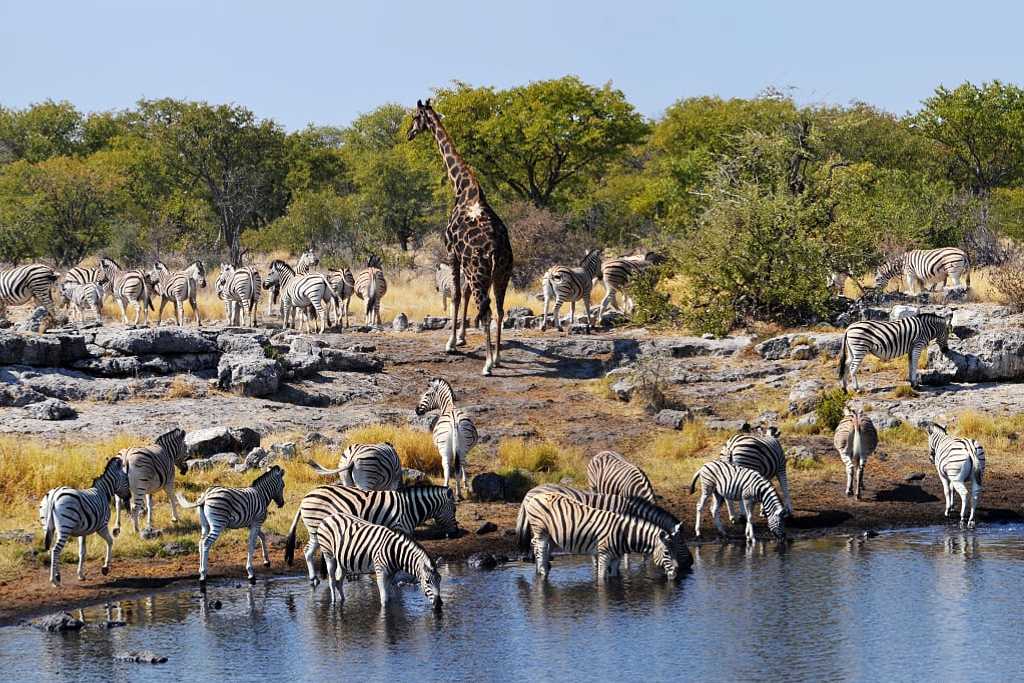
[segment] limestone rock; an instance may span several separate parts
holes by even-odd
[[[820,392],[824,389],[825,384],[822,380],[812,379],[799,381],[790,392],[788,399],[789,404],[788,406],[790,414],[801,415],[815,410],[821,402]]]
[[[408,318],[405,313],[400,313],[392,320],[392,329],[397,332],[403,332],[407,330],[409,326]]]
[[[217,369],[218,373],[218,386],[222,389],[244,396],[257,397],[267,396],[275,393],[280,385],[282,370],[279,362],[267,358],[245,354],[226,353],[221,356]]]
[[[58,420],[71,419],[77,417],[77,413],[70,405],[63,401],[52,398],[47,398],[42,401],[25,406],[25,410],[34,418],[42,420],[48,420],[53,421]]]
[[[474,496],[479,502],[502,501],[506,500],[507,488],[507,483],[505,478],[493,472],[487,472],[476,476],[472,479],[471,486]]]
[[[1024,379],[1024,330],[1011,328],[999,328],[983,331],[966,339],[957,340],[950,336],[949,351],[944,354],[934,343],[928,347],[928,365],[921,372],[921,380],[927,384],[939,385],[952,382],[1013,381]]]
[[[682,428],[685,423],[693,419],[692,413],[688,410],[682,410],[662,409],[655,417],[656,424],[678,430]]]
[[[128,329],[104,329],[97,332],[94,342],[97,346],[128,356],[151,355],[200,354],[214,353],[218,351],[217,344],[198,331],[175,326],[171,327]]]

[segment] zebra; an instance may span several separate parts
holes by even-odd
[[[334,310],[334,314],[339,323],[342,323],[343,328],[349,326],[349,316],[351,300],[355,290],[355,280],[351,269],[346,266],[343,270],[329,270],[327,276],[331,292],[331,298]]]
[[[106,256],[100,260],[100,267],[105,275],[105,279],[109,284],[112,297],[119,305],[123,324],[128,324],[128,308],[134,302],[137,308],[134,325],[139,325],[140,319],[145,313],[144,324],[149,325],[149,310],[156,310],[151,300],[154,282],[153,278],[147,273],[141,270],[122,270],[116,261]]]
[[[197,326],[201,326],[201,320],[197,300],[198,289],[207,287],[205,266],[199,261],[195,261],[182,271],[170,272],[163,262],[157,261],[149,276],[157,281],[157,291],[161,297],[161,304],[157,313],[157,325],[159,326],[166,303],[170,302],[174,305],[176,323],[180,326],[184,325],[185,313],[184,304],[186,300],[190,303],[195,317]]]
[[[281,509],[284,505],[284,471],[279,465],[274,465],[254,479],[251,486],[243,488],[230,488],[219,486],[209,487],[194,503],[190,503],[181,493],[177,494],[178,504],[185,508],[198,508],[198,516],[201,528],[199,583],[205,590],[210,550],[220,534],[227,529],[248,528],[247,558],[245,567],[250,584],[255,584],[253,558],[257,537],[261,545],[265,567],[270,567],[270,562],[266,538],[261,526],[266,519],[270,501],[275,502]]]
[[[671,536],[671,547],[682,567],[689,568],[693,563],[693,558],[682,537],[682,524],[674,515],[657,505],[635,497],[590,492],[556,484],[542,484],[528,491],[524,499],[523,504],[530,497],[544,493],[554,493],[569,497],[586,506],[622,515],[636,517],[655,524]],[[527,529],[525,522],[525,508],[521,504],[517,521],[517,530],[521,531]],[[527,537],[521,536],[518,540],[520,548],[527,548],[529,541]],[[623,559],[629,556],[624,554]]]
[[[366,301],[365,325],[381,325],[380,310],[380,302],[387,292],[387,282],[381,269],[381,259],[375,254],[368,257],[365,269],[359,272],[355,280],[355,293],[358,298]]]
[[[915,387],[919,385],[917,369],[918,357],[933,339],[944,353],[948,350],[948,339],[952,321],[952,313],[946,316],[924,313],[893,321],[860,321],[852,324],[845,330],[840,351],[838,372],[844,392],[847,391],[847,363],[849,363],[849,376],[855,391],[859,390],[856,373],[865,355],[869,352],[884,361],[908,354],[908,381]]]
[[[914,294],[915,287],[923,291],[930,283],[929,291],[933,291],[940,281],[943,288],[951,277],[955,288],[960,288],[960,277],[964,275],[967,288],[971,285],[971,268],[967,254],[961,249],[950,247],[934,249],[908,251],[886,261],[879,266],[875,275],[875,288],[880,291],[887,285],[889,281],[902,275],[910,294]]]
[[[131,512],[134,531],[139,532],[138,518],[144,502],[147,513],[147,528],[152,528],[152,493],[161,489],[166,491],[170,502],[172,522],[178,522],[174,493],[175,466],[182,476],[188,472],[186,461],[188,454],[184,439],[185,431],[177,427],[155,438],[154,445],[128,448],[121,451],[120,455],[124,461],[132,495]],[[115,534],[119,531],[121,511],[119,500],[116,504]]]
[[[101,475],[94,479],[90,488],[79,490],[64,486],[52,489],[45,494],[39,506],[39,516],[44,532],[44,550],[50,550],[50,580],[53,586],[60,585],[60,555],[68,540],[75,536],[79,537],[78,564],[77,575],[79,580],[85,580],[84,567],[86,552],[86,537],[93,533],[98,533],[107,545],[105,558],[101,571],[103,575],[108,575],[111,562],[113,539],[108,529],[111,497],[127,501],[129,496],[128,482],[121,457],[112,457],[107,462]]]
[[[467,414],[455,406],[455,394],[450,384],[445,379],[435,378],[430,380],[427,390],[423,393],[416,408],[416,415],[423,415],[433,410],[439,410],[440,413],[432,428],[432,432],[434,443],[440,455],[444,477],[444,486],[448,487],[450,479],[454,474],[456,500],[462,500],[462,487],[467,486],[466,463],[466,456],[477,442],[479,437],[474,424]]]
[[[719,515],[722,500],[739,500],[746,519],[746,539],[750,542],[756,541],[752,519],[753,505],[759,501],[771,532],[778,539],[785,539],[784,520],[784,508],[770,482],[756,471],[731,464],[726,459],[717,459],[705,463],[697,470],[690,484],[690,493],[694,494],[696,483],[700,479],[702,492],[696,508],[695,537],[700,538],[701,515],[707,498],[712,497],[712,516],[719,534],[725,538],[726,532]]]
[[[109,290],[111,283],[101,263],[94,268],[89,268],[81,266],[71,267],[64,275],[63,284],[84,284],[97,283]]]
[[[276,259],[270,263],[268,275],[263,280],[264,289],[280,288],[281,296],[281,314],[285,329],[293,325],[298,329],[301,324],[297,317],[297,309],[303,313],[307,333],[309,329],[309,321],[308,308],[312,308],[317,316],[318,332],[323,333],[326,328],[326,323],[324,302],[329,296],[330,286],[326,277],[322,273],[314,272],[303,275],[297,275],[294,269],[283,261]]]
[[[25,304],[33,299],[40,305],[44,307],[53,319],[57,319],[51,292],[52,285],[60,278],[60,274],[44,264],[35,263],[23,266],[0,270],[0,318],[5,317],[7,307]]]
[[[411,537],[416,527],[431,518],[453,538],[457,533],[458,526],[455,514],[455,501],[450,488],[438,486],[418,486],[396,491],[367,491],[338,484],[331,484],[315,488],[304,496],[294,517],[286,543],[285,560],[290,567],[293,563],[298,523],[300,518],[310,535],[304,552],[310,581],[314,586],[318,583],[313,562],[318,545],[317,530],[324,517],[337,512],[345,512],[376,524],[380,524]]]
[[[241,325],[244,312],[249,327],[255,327],[257,323],[257,313],[259,300],[261,296],[261,276],[258,270],[251,266],[235,268],[229,264],[221,264],[221,272],[217,281],[217,294],[224,302],[226,319],[229,325]]]
[[[417,579],[424,595],[436,611],[442,607],[440,588],[441,579],[435,562],[420,544],[411,538],[386,527],[343,512],[336,512],[323,519],[317,533],[322,553],[322,559],[328,579],[332,603],[344,602],[343,585],[346,575],[372,572],[376,575],[381,606],[386,607],[391,597],[391,587],[397,574],[403,570]]]
[[[606,260],[601,263],[601,276],[606,293],[599,306],[598,320],[602,321],[607,306],[617,310],[616,299],[617,293],[621,292],[624,298],[624,306],[620,311],[628,315],[632,312],[634,303],[627,290],[630,281],[634,276],[664,259],[653,251],[646,254],[622,257]]]
[[[653,487],[648,477],[640,468],[626,460],[624,456],[614,451],[603,451],[594,456],[588,464],[587,469],[588,486],[597,493],[611,494],[629,497],[636,497],[650,503],[655,503],[655,495]]]
[[[550,570],[550,556],[552,543],[567,553],[597,555],[597,570],[599,581],[619,574],[619,565],[622,555],[632,552],[652,555],[653,562],[664,570],[670,581],[674,581],[680,574],[680,564],[673,549],[673,536],[654,523],[633,516],[619,514],[587,506],[568,496],[553,492],[541,492],[523,501],[517,535],[521,539],[531,536],[537,573],[546,577]]]
[[[720,452],[720,456],[731,464],[740,467],[754,470],[769,481],[774,478],[778,479],[783,498],[786,515],[792,515],[793,508],[788,486],[785,454],[779,440],[780,432],[776,427],[766,427],[759,433],[740,433],[729,438]],[[725,502],[731,521],[735,521],[728,497]]]
[[[310,249],[300,255],[295,268],[296,272],[303,275],[315,271],[319,266],[320,262],[319,258],[312,249]]]
[[[844,405],[843,417],[835,430],[833,443],[845,467],[847,476],[846,491],[847,496],[855,495],[860,501],[863,488],[864,469],[867,459],[879,444],[877,431],[871,419],[860,410]]]
[[[587,333],[591,331],[591,294],[594,282],[601,274],[602,252],[599,248],[587,253],[578,267],[554,266],[545,273],[542,280],[543,287],[544,311],[541,330],[547,330],[549,303],[554,298],[554,311],[555,325],[560,333],[562,326],[560,310],[563,303],[568,302],[570,306],[570,324],[575,324],[575,311],[576,301],[583,299],[587,317]]]
[[[86,309],[90,309],[94,313],[96,322],[101,322],[101,311],[105,294],[105,288],[99,283],[94,281],[82,284],[71,283],[66,280],[59,286],[61,295],[70,308],[72,322],[77,318],[81,322],[85,322],[84,315]]]
[[[355,443],[348,446],[341,456],[337,469],[326,469],[310,459],[309,464],[321,475],[341,475],[340,480],[343,485],[368,491],[373,490],[398,490],[402,482],[402,470],[398,453],[390,442],[374,444]]]
[[[975,516],[982,492],[982,482],[985,466],[985,455],[983,447],[976,440],[949,436],[945,427],[930,421],[925,421],[918,425],[928,433],[929,461],[933,463],[942,483],[945,500],[945,517],[948,518],[953,507],[952,489],[959,494],[961,501],[960,527],[973,529],[975,525]],[[969,495],[966,482],[971,483],[971,491]],[[968,507],[970,514],[965,524]]]

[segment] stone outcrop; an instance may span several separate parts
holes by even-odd
[[[772,338],[758,344],[754,348],[756,353],[766,360],[781,360],[785,359],[804,360],[823,354],[830,357],[836,356],[841,348],[843,335],[839,333],[791,333]]]
[[[1015,381],[1024,379],[1024,330],[1009,328],[985,329],[966,339],[956,339],[951,335],[949,342],[949,351],[944,353],[933,343],[928,350],[928,365],[921,373],[921,380],[927,384],[945,384],[952,382]]]

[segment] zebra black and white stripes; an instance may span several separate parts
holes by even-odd
[[[380,303],[387,291],[387,282],[382,270],[380,258],[372,254],[368,259],[364,270],[360,271],[355,280],[355,295],[366,302],[365,325],[381,325],[380,308]]]
[[[103,286],[96,282],[77,284],[65,281],[61,284],[60,291],[63,298],[70,308],[72,322],[76,319],[84,323],[86,310],[92,311],[96,322],[101,322],[101,312],[105,291]]]
[[[847,476],[846,496],[855,495],[859,501],[863,490],[864,469],[867,459],[878,445],[878,435],[872,420],[860,410],[844,405],[844,415],[837,427],[834,436],[834,445],[845,467]]]
[[[385,442],[374,444],[353,443],[349,445],[341,455],[338,468],[334,469],[326,469],[310,459],[309,463],[320,475],[340,475],[341,483],[346,486],[353,486],[363,490],[396,490],[400,488],[402,480],[402,474],[399,456],[392,444]]]
[[[418,543],[411,538],[382,526],[342,512],[338,512],[325,517],[318,528],[318,538],[328,577],[332,602],[344,602],[343,585],[346,575],[372,572],[376,575],[381,606],[386,606],[390,600],[394,579],[401,570],[416,578],[424,595],[435,609],[441,609],[440,576],[435,563]]]
[[[640,498],[651,503],[655,503],[655,495],[653,487],[648,477],[640,468],[626,460],[624,456],[614,451],[603,451],[594,456],[588,464],[587,469],[588,486],[595,492]]]
[[[726,536],[726,531],[720,519],[720,506],[723,500],[740,501],[746,520],[746,539],[751,542],[756,540],[752,521],[754,504],[759,502],[767,519],[769,528],[776,538],[784,538],[784,508],[770,482],[754,470],[736,466],[721,458],[706,463],[696,472],[690,486],[690,494],[694,493],[697,481],[700,480],[702,492],[696,508],[695,535],[699,538],[702,512],[707,499],[712,498],[712,516],[717,529],[722,536]]]
[[[175,320],[179,326],[184,325],[185,315],[184,302],[188,301],[192,308],[198,327],[202,324],[197,301],[198,289],[207,287],[205,268],[201,262],[195,261],[183,270],[171,272],[162,261],[157,261],[151,275],[157,282],[157,290],[161,297],[161,302],[157,314],[157,324],[159,325],[165,305],[169,302],[173,305],[175,313]]]
[[[281,288],[281,313],[285,328],[294,323],[297,329],[300,325],[296,315],[303,313],[307,331],[309,331],[310,309],[314,310],[318,325],[318,332],[323,333],[326,328],[326,310],[324,304],[329,298],[330,286],[326,276],[316,272],[299,275],[286,263],[280,260],[273,260],[269,267],[269,273],[263,280],[264,289]]]
[[[267,516],[270,501],[274,501],[279,508],[284,506],[284,470],[279,466],[275,465],[255,479],[250,487],[232,488],[217,486],[209,487],[194,503],[189,503],[179,492],[178,501],[183,508],[198,508],[198,515],[201,528],[199,581],[201,586],[205,586],[207,577],[209,553],[220,534],[227,529],[248,528],[247,558],[245,566],[250,583],[255,583],[255,575],[252,561],[257,538],[261,545],[265,568],[270,566],[266,537],[261,527]]]
[[[229,264],[221,264],[221,272],[216,283],[217,295],[224,301],[225,309],[225,318],[229,325],[241,325],[244,312],[247,325],[254,328],[257,323],[257,316],[258,304],[261,297],[261,275],[255,267],[249,266],[236,269]]]
[[[166,491],[170,503],[172,521],[178,522],[174,492],[175,468],[183,475],[187,473],[187,451],[184,439],[186,433],[180,428],[175,428],[155,438],[154,445],[124,449],[120,454],[125,464],[132,496],[131,513],[134,530],[139,533],[138,519],[144,502],[147,510],[147,528],[152,528],[152,493],[162,489]],[[116,512],[115,533],[120,527],[120,502],[116,501]]]
[[[320,262],[319,258],[313,250],[308,250],[299,256],[295,269],[298,274],[306,274],[312,272],[319,267]]]
[[[784,506],[787,514],[792,514],[792,503],[789,492],[785,455],[779,439],[779,430],[770,426],[759,433],[742,433],[731,436],[721,450],[720,455],[732,465],[754,470],[767,479],[778,478],[783,497]],[[727,508],[732,520],[732,511],[729,505],[729,499],[725,499]]]
[[[112,259],[105,257],[99,262],[109,284],[113,299],[118,303],[121,312],[122,322],[128,324],[128,309],[132,304],[136,304],[136,312],[134,324],[138,325],[144,313],[144,321],[148,326],[149,310],[155,310],[151,300],[154,281],[150,275],[141,270],[122,270],[118,264]]]
[[[680,575],[680,565],[672,546],[674,537],[657,525],[642,519],[587,506],[568,496],[553,492],[542,492],[523,501],[517,534],[521,538],[531,535],[537,572],[546,577],[550,569],[551,545],[556,546],[566,552],[576,554],[596,555],[598,578],[602,580],[619,575],[619,562],[625,554],[633,552],[651,555],[654,563],[662,568],[671,581]]]
[[[45,307],[50,316],[56,319],[56,315],[51,290],[52,285],[59,279],[60,275],[47,265],[37,263],[0,270],[0,317],[5,317],[8,306],[17,306],[27,303],[33,299],[41,306]]]
[[[455,406],[454,390],[446,380],[436,377],[430,381],[427,389],[421,397],[416,409],[416,415],[423,415],[433,410],[439,410],[440,413],[432,428],[433,440],[441,459],[444,478],[444,486],[448,486],[452,475],[455,479],[455,493],[457,501],[462,499],[461,487],[466,486],[466,473],[467,455],[478,440],[478,434],[474,424],[467,414]]]
[[[959,494],[961,501],[960,527],[974,528],[976,511],[981,498],[983,477],[985,466],[985,453],[980,443],[972,439],[950,437],[945,427],[926,420],[919,425],[928,433],[929,459],[934,465],[942,483],[945,500],[945,515],[948,519],[953,506],[953,489]],[[968,481],[972,491],[966,490]]]
[[[335,319],[345,327],[349,327],[349,318],[351,299],[355,290],[355,281],[353,272],[347,267],[341,270],[329,270],[327,276],[330,287]]]
[[[570,324],[575,322],[575,303],[582,299],[585,305],[588,332],[592,326],[591,303],[591,294],[594,282],[601,274],[602,252],[599,248],[587,253],[578,267],[554,266],[545,273],[542,280],[543,286],[544,308],[542,330],[547,329],[549,304],[554,298],[554,315],[556,328],[562,332],[560,310],[563,303],[568,302],[570,306]]]
[[[916,289],[922,292],[928,284],[932,290],[940,284],[944,287],[949,279],[953,280],[954,287],[960,288],[960,276],[965,276],[965,284],[970,287],[970,264],[967,254],[961,249],[950,247],[925,250],[913,250],[897,256],[883,263],[877,270],[875,276],[875,287],[881,291],[893,278],[903,277],[909,292],[914,295]]]
[[[85,579],[84,570],[86,538],[89,534],[98,533],[106,543],[107,548],[101,574],[108,574],[111,560],[113,540],[108,528],[111,498],[127,501],[129,496],[128,483],[121,458],[113,457],[108,460],[102,474],[93,481],[89,489],[81,490],[65,487],[53,488],[44,495],[39,508],[39,516],[44,532],[44,549],[50,550],[50,581],[55,586],[60,585],[60,555],[67,542],[73,537],[79,537],[79,558],[77,575],[80,581]]]
[[[418,486],[396,491],[367,491],[338,484],[316,487],[304,496],[293,520],[286,543],[285,558],[289,566],[293,562],[298,524],[301,519],[309,535],[305,550],[305,557],[311,583],[316,583],[314,559],[318,546],[317,529],[324,518],[336,512],[344,512],[410,536],[417,527],[428,519],[434,519],[438,526],[452,534],[458,529],[455,513],[455,502],[450,488],[438,486]]]
[[[602,262],[601,267],[601,275],[606,292],[600,304],[598,319],[602,322],[606,307],[616,308],[616,297],[619,292],[623,295],[624,301],[622,312],[628,315],[632,311],[633,302],[627,291],[629,283],[635,275],[643,271],[663,258],[652,252],[645,254],[609,259]]]
[[[952,313],[944,317],[928,313],[924,313],[894,321],[861,321],[851,324],[844,333],[839,362],[839,375],[844,391],[847,389],[847,376],[852,381],[855,391],[860,389],[855,375],[865,355],[871,353],[882,360],[888,360],[908,354],[908,379],[912,386],[918,386],[917,365],[920,354],[934,339],[942,351],[948,350],[948,337],[952,319]]]

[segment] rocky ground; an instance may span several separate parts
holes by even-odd
[[[380,421],[423,426],[412,411],[429,377],[444,376],[458,389],[460,404],[472,413],[484,440],[469,465],[473,476],[492,466],[496,443],[509,437],[540,438],[577,447],[587,454],[611,448],[636,456],[650,471],[665,505],[691,526],[695,500],[686,489],[690,475],[742,422],[769,419],[810,429],[821,390],[833,387],[841,331],[826,327],[759,340],[749,335],[715,339],[660,334],[636,329],[567,336],[521,328],[506,330],[502,367],[490,378],[481,377],[482,336],[473,330],[463,355],[444,354],[444,333],[429,321],[402,331],[353,331],[310,336],[272,330],[164,328],[157,330],[94,329],[57,331],[39,335],[0,331],[0,419],[3,431],[49,440],[102,438],[121,432],[151,436],[177,423],[189,431],[215,427],[249,428],[260,434],[317,432],[333,436],[353,426]],[[883,366],[861,375],[862,400],[881,428],[949,416],[970,408],[1007,416],[1024,412],[1024,395],[1013,382],[1024,374],[1024,319],[996,306],[958,304],[949,356],[932,346],[920,394],[896,399],[892,389],[904,383],[905,367]],[[827,437],[789,431],[782,438],[793,463],[790,480],[797,513],[790,526],[795,533],[854,533],[873,528],[934,523],[942,520],[941,488],[922,450],[884,442],[868,467],[866,499],[857,502],[843,495],[844,475]],[[70,602],[97,600],[195,577],[197,558],[185,555],[163,559],[116,560],[113,575],[51,589],[42,570],[0,586],[0,620]],[[426,540],[429,549],[449,559],[463,559],[477,551],[517,558],[509,536],[517,506],[510,502],[460,504],[459,521],[470,533],[457,540]],[[984,524],[1020,519],[1019,481],[1024,470],[998,454],[990,460],[980,518]],[[696,419],[711,427],[710,444],[680,470],[652,461],[646,446]],[[215,556],[212,575],[239,576],[242,564],[236,552]],[[652,384],[663,394],[667,409],[649,414],[642,406]],[[874,309],[873,317],[905,314],[898,307]],[[947,304],[912,303],[917,309],[946,310]],[[488,520],[498,527],[489,534],[472,533]],[[287,573],[275,551],[273,573]]]

